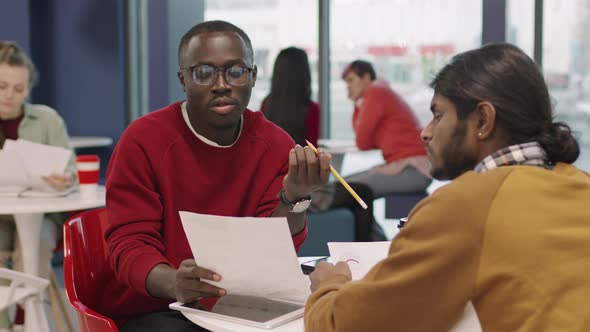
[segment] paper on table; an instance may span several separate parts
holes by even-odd
[[[24,164],[18,153],[14,151],[0,150],[0,192],[9,192],[17,190],[22,190],[28,187],[29,181]]]
[[[228,217],[199,214],[183,211],[179,211],[180,218],[194,257],[198,265],[219,273],[222,277],[221,282],[210,282],[226,289],[229,293],[287,300],[303,303],[310,294],[309,285],[309,279],[303,274],[298,261],[286,219],[282,218]]]
[[[328,245],[330,256],[333,262],[343,261],[347,262],[351,270],[353,280],[358,280],[363,278],[371,268],[388,255],[388,251],[391,243],[390,241],[380,241],[376,242],[329,242]]]
[[[72,153],[70,150],[60,147],[36,143],[21,139],[15,140],[5,140],[4,151],[17,153],[22,161],[25,170],[28,175],[29,186],[36,189],[45,189],[50,188],[48,184],[42,180],[42,177],[55,173],[60,174],[64,172]]]
[[[343,261],[347,261],[352,273],[353,280],[358,280],[363,278],[370,269],[380,261],[388,256],[390,241],[382,241],[380,242],[332,242],[328,243],[329,251],[333,262]],[[476,311],[470,301],[466,306],[458,322],[449,332],[480,332],[482,329]]]
[[[449,332],[481,332],[482,330],[480,322],[474,307],[472,303],[468,302],[459,320],[455,325]]]

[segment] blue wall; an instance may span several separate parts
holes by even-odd
[[[30,54],[40,73],[40,81],[31,94],[31,102],[46,104],[56,109],[65,120],[70,136],[109,136],[116,143],[127,125],[126,69],[125,56],[127,51],[125,43],[126,29],[126,2],[117,0],[18,0],[3,2],[0,14],[0,40],[15,40]],[[176,77],[176,46],[182,34],[193,25],[202,21],[204,6],[201,0],[150,0],[148,4],[149,75],[149,111],[160,108],[175,100],[185,99]],[[105,170],[113,147],[81,150],[77,153],[98,153],[103,161],[101,170]]]
[[[48,105],[56,109],[65,120],[71,136],[109,136],[116,142],[127,126],[125,72],[125,2],[116,0],[20,0],[4,2],[0,15],[0,40],[16,40],[30,54],[40,73],[41,80],[32,92],[31,101]],[[168,1],[149,1],[149,23],[150,111],[168,104],[168,18],[167,13]],[[84,149],[77,153],[98,153],[103,161],[101,170],[106,170],[107,162],[114,146],[106,148]]]
[[[168,19],[168,6],[167,1],[149,1],[148,6],[149,62],[149,100],[150,110],[155,110],[170,104],[168,90],[169,75],[168,64],[169,60],[168,55],[168,40],[169,36]]]
[[[29,0],[21,0],[19,1],[4,1],[2,4],[2,10],[0,10],[0,40],[10,40],[15,41],[28,52],[30,51],[30,33],[29,24],[30,20],[29,11]]]
[[[56,109],[65,120],[70,135],[101,136],[111,137],[116,142],[125,128],[124,51],[122,40],[122,2],[115,0],[28,0],[24,1],[5,1],[0,15],[0,24],[1,38],[15,40],[29,52],[40,73],[40,83],[33,89],[31,102],[46,104]],[[77,153],[98,153],[103,161],[103,175],[113,147],[83,150]]]
[[[53,19],[53,26],[49,28],[48,47],[44,52],[51,56],[50,62],[44,64],[55,71],[53,77],[49,78],[52,83],[46,86],[51,90],[52,102],[66,120],[71,135],[94,135],[107,136],[117,139],[125,128],[125,116],[123,51],[120,40],[121,23],[118,0],[105,0],[101,1],[89,0],[53,0],[49,14]]]

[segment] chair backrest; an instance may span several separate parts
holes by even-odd
[[[0,302],[0,310],[4,310],[11,305],[22,301],[29,296],[38,295],[45,291],[50,281],[35,276],[4,268],[0,268],[0,279],[8,283],[8,286],[0,286],[0,294],[2,294]]]
[[[103,234],[103,228],[107,222],[106,209],[97,209],[80,214],[68,220],[64,226],[64,280],[66,292],[69,301],[76,311],[79,319],[81,332],[119,331],[113,320],[93,310],[101,298],[103,286],[116,277],[109,264],[106,253],[106,247]]]

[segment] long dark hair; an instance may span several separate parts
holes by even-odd
[[[476,107],[479,102],[487,101],[494,105],[496,112],[496,123],[506,133],[509,145],[535,141],[539,142],[546,151],[548,161],[552,163],[562,162],[573,163],[580,154],[579,145],[568,124],[553,121],[553,110],[547,86],[539,69],[532,59],[514,45],[500,43],[488,45],[456,55],[436,76],[430,85],[436,93],[449,99],[456,106],[459,119],[465,119]]]
[[[311,102],[311,77],[308,59],[307,55],[304,50],[294,47],[289,47],[281,51],[277,57],[274,66],[270,93],[265,100],[265,116],[272,122],[284,129],[300,145],[305,146],[306,129],[305,124],[305,120],[309,106]]]

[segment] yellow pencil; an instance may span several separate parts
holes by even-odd
[[[330,165],[330,171],[346,189],[356,200],[363,208],[363,209],[367,209],[368,207],[367,205],[360,197],[350,186],[334,168]],[[312,149],[317,155],[319,153],[313,144],[306,140],[308,147]]]

